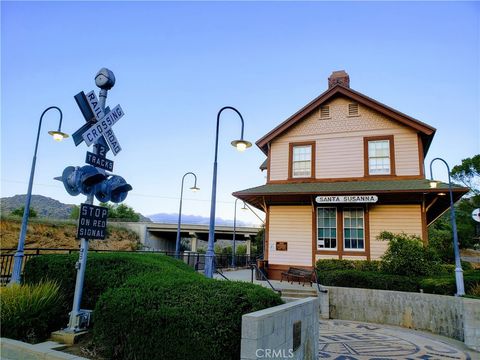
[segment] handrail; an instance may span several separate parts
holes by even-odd
[[[215,271],[215,272],[224,278],[225,280],[229,281],[231,280],[227,278],[220,270],[216,268]]]
[[[270,282],[266,276],[264,274],[258,267],[257,264],[251,263],[250,265],[252,273],[252,281],[251,281],[253,284],[253,274],[254,268],[268,284],[272,289],[272,290],[276,292],[281,296],[282,294],[281,290],[276,289]]]
[[[316,267],[314,267],[314,272],[315,280],[317,287],[318,291],[321,293],[328,293],[328,290],[324,289],[321,289],[320,287],[319,278],[318,280],[317,270],[320,270]]]

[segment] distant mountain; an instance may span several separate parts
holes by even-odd
[[[32,195],[30,206],[32,208],[38,213],[38,217],[58,219],[68,219],[72,210],[73,205],[61,203],[60,201],[40,195]],[[16,195],[12,197],[0,198],[0,208],[2,214],[7,215],[14,210],[19,208],[25,206],[26,195]]]
[[[160,213],[147,216],[154,222],[161,223],[169,223],[176,224],[178,221],[178,214],[174,213],[173,214],[164,213]],[[208,225],[210,221],[210,218],[201,216],[191,215],[186,215],[182,214],[182,223],[192,225]],[[215,220],[216,225],[233,226],[233,220],[218,218],[218,216]],[[256,226],[253,224],[244,222],[237,219],[236,224],[238,226]]]
[[[69,219],[74,204],[66,204],[54,199],[40,195],[32,195],[30,207],[34,209],[37,213],[38,217],[42,218],[63,219]],[[2,215],[8,215],[14,210],[19,208],[25,206],[26,194],[21,195],[16,195],[12,197],[8,197],[0,198],[0,210]],[[151,222],[151,220],[139,213],[141,222]]]

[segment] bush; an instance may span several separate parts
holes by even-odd
[[[322,271],[343,270],[350,270],[355,269],[361,271],[371,271],[376,272],[380,271],[380,261],[366,261],[360,260],[362,261],[346,260],[325,260],[319,259],[321,260],[317,260],[316,265],[317,271],[322,272]]]
[[[205,278],[195,279],[190,276],[180,278],[168,275],[161,277],[155,274],[146,274],[132,278],[122,287],[110,290],[103,294],[98,302],[94,312],[94,342],[103,348],[103,355],[108,358],[123,359],[189,359],[193,358],[204,359],[238,359],[240,354],[241,326],[241,318],[243,314],[277,305],[282,303],[279,295],[267,289],[247,283],[210,280]]]
[[[388,232],[383,232],[379,235],[379,239],[389,241],[388,249],[383,256],[381,262],[381,268],[382,272],[390,274],[410,276],[421,276],[433,274],[438,269],[440,262],[435,252],[431,249],[424,246],[421,240],[418,236],[405,234],[395,234]]]
[[[61,319],[62,303],[62,297],[59,291],[59,285],[53,282],[43,282],[35,285],[16,285],[0,288],[0,302],[1,330],[2,336],[10,338],[34,343],[42,341],[49,337],[51,329],[60,326],[59,319]]]
[[[130,276],[151,272],[163,275],[167,273],[189,273],[198,277],[202,277],[184,263],[160,254],[111,253],[89,253],[88,258],[82,297],[82,308],[93,309],[100,295],[108,289],[121,286]],[[33,258],[26,263],[24,283],[36,283],[44,279],[55,280],[60,286],[61,292],[66,294],[66,300],[70,307],[73,300],[76,276],[75,264],[78,259],[78,254],[63,255],[59,254],[47,254]]]
[[[457,292],[455,276],[454,273],[450,275],[442,275],[444,276],[426,278],[422,279],[419,284],[420,288],[426,293],[438,294],[443,295],[453,295]],[[471,271],[464,271],[464,287],[467,293],[472,288],[478,283],[480,283],[480,270],[475,270]]]
[[[418,281],[416,278],[407,276],[383,274],[378,272],[373,272],[353,270],[335,270],[322,273],[321,272],[319,277],[322,285],[332,286],[375,289],[401,291],[416,292],[418,291]]]

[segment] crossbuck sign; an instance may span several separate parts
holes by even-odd
[[[91,108],[95,116],[97,122],[81,135],[88,146],[96,142],[102,135],[115,156],[121,151],[121,147],[111,127],[124,115],[124,113],[120,105],[115,106],[111,111],[106,114],[101,108],[98,100],[93,90],[85,95]]]

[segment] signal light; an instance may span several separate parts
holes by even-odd
[[[101,202],[106,202],[110,201],[115,203],[119,203],[125,200],[127,196],[129,191],[133,189],[131,185],[127,183],[123,177],[114,175],[108,179],[99,184],[96,188],[95,197]]]
[[[107,177],[103,172],[96,168],[90,165],[87,165],[82,167],[76,167],[70,166],[64,169],[61,179],[63,183],[66,190],[70,195],[75,196],[81,193],[85,195],[92,195],[95,189],[95,186],[105,180]]]

